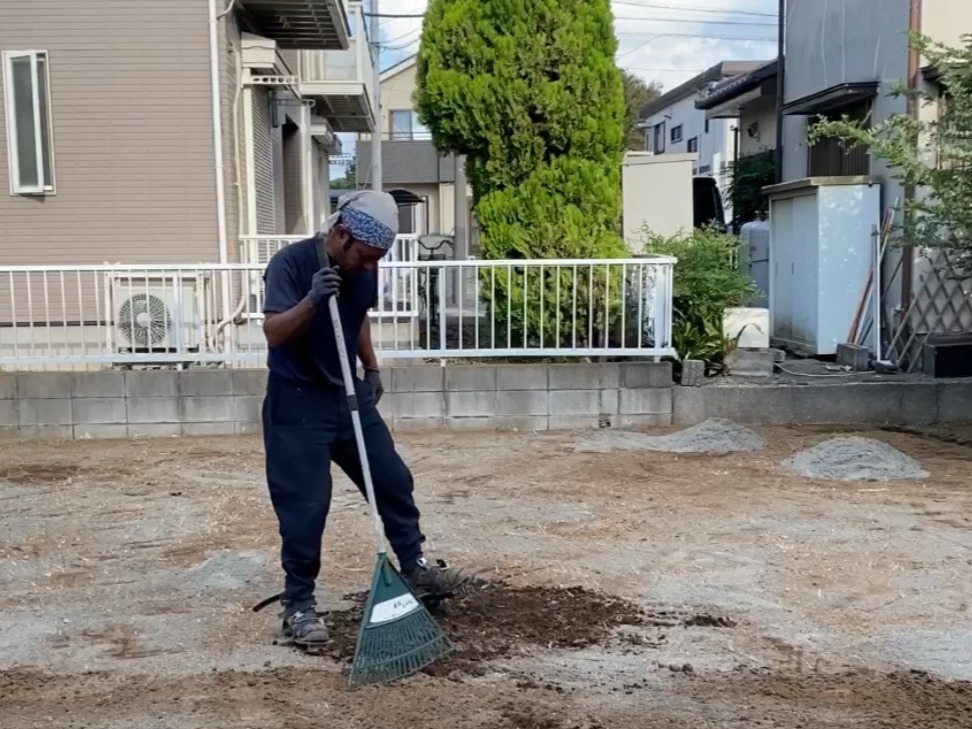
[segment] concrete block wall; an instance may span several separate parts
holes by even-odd
[[[670,425],[672,414],[672,379],[670,363],[615,363],[556,365],[478,365],[472,366],[391,368],[391,389],[379,406],[397,430],[440,428],[455,430],[548,430],[646,425]]]
[[[386,392],[379,408],[393,430],[465,429],[536,430],[664,425],[671,425],[673,404],[670,363],[598,364],[533,365],[411,366],[385,368],[383,376]],[[191,369],[183,371],[122,371],[0,374],[0,439],[27,438],[113,438],[250,434],[260,432],[260,414],[267,376],[264,370]]]
[[[674,387],[673,424],[680,426],[692,425],[708,418],[726,418],[741,423],[757,425],[786,424],[858,424],[916,426],[940,423],[972,422],[972,379],[956,380],[933,380],[921,378],[912,378],[905,380],[878,380],[871,382],[835,382],[827,379],[811,384],[714,384],[702,387]]]
[[[159,371],[118,371],[55,373],[24,373],[0,375],[0,438],[117,438],[192,435],[224,435],[252,432],[258,423],[265,373],[257,370],[203,370]]]

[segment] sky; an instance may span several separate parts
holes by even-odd
[[[703,70],[725,60],[770,60],[776,56],[776,23],[778,0],[611,0],[618,40],[617,65],[642,77],[647,81],[657,81],[666,89],[673,88]],[[421,18],[385,18],[380,19],[381,68],[386,68],[415,53],[418,47],[421,25]],[[384,0],[379,7],[380,14],[421,14],[426,9],[427,0]],[[354,144],[351,138],[344,143],[344,151],[352,151]]]

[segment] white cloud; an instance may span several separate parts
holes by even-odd
[[[659,81],[666,89],[680,84],[700,71],[725,60],[768,60],[776,56],[776,35],[775,16],[778,0],[613,0],[612,5],[619,42],[618,64],[650,81]],[[383,45],[382,66],[386,67],[414,53],[418,47],[422,20],[415,18],[381,18],[380,23],[380,41]],[[427,0],[398,0],[393,4],[387,1],[379,12],[399,14],[417,14],[425,11]]]

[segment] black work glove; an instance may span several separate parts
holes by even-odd
[[[365,371],[364,380],[372,389],[376,406],[381,398],[384,392],[382,383],[380,373],[377,369],[369,369]]]
[[[329,299],[329,298],[338,294],[342,281],[341,277],[337,271],[331,268],[326,267],[321,269],[313,275],[311,289],[308,295],[313,305],[317,308]]]

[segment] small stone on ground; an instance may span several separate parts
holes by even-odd
[[[617,451],[639,451],[643,450],[676,453],[696,453],[719,454],[760,450],[765,446],[762,438],[750,429],[726,419],[712,418],[699,424],[678,432],[660,436],[653,436],[630,432],[599,432],[590,440],[575,447],[576,452],[603,453]]]
[[[848,481],[880,481],[915,480],[927,478],[929,474],[915,460],[884,442],[855,436],[833,438],[797,454],[783,462],[783,466],[807,477]]]

